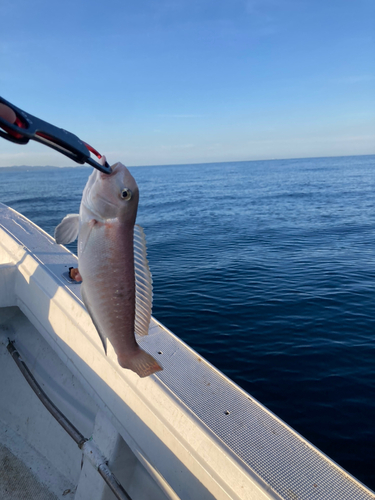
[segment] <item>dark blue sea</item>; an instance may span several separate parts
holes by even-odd
[[[130,168],[141,190],[138,223],[144,227],[148,243],[149,260],[154,282],[154,316],[247,391],[370,488],[375,488],[375,156],[283,160]],[[78,212],[82,192],[91,168],[79,167],[53,170],[20,172],[0,172],[0,200],[22,213],[51,234],[65,214]]]

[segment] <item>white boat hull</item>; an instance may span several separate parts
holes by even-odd
[[[55,404],[86,437],[91,437],[108,461],[110,467],[132,499],[292,499],[375,500],[375,495],[207,362],[153,318],[148,336],[139,340],[140,345],[163,363],[164,371],[144,379],[120,367],[110,345],[106,357],[100,340],[80,297],[80,285],[67,282],[62,275],[76,263],[76,257],[27,219],[4,205],[0,205],[0,354],[1,358],[0,421],[4,438],[2,444],[17,460],[21,460],[52,496],[82,500],[106,500],[114,497],[91,463],[86,458],[81,469],[82,452],[45,409],[23,379],[5,347],[8,339],[15,340],[16,346],[35,377]]]

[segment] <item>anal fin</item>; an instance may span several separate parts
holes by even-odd
[[[92,311],[91,307],[85,293],[84,285],[82,282],[81,289],[81,295],[86,308],[97,331],[100,338],[102,342],[105,353],[107,356],[107,341],[106,343],[107,338],[106,337],[99,326]]]

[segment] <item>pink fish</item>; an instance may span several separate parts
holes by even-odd
[[[132,370],[142,378],[162,369],[158,362],[150,355],[140,348],[135,339],[135,332],[139,335],[147,335],[151,316],[152,300],[152,280],[146,256],[146,245],[143,229],[135,223],[139,197],[138,187],[133,177],[125,166],[116,162],[110,175],[94,170],[90,176],[83,193],[79,214],[68,214],[55,230],[56,243],[68,244],[78,238],[78,269],[82,278],[81,293],[85,305],[99,334],[106,353],[106,342],[108,337],[116,353],[120,367]]]

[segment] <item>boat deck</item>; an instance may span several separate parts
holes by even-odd
[[[19,500],[23,498],[35,500],[58,500],[57,496],[48,490],[46,486],[40,483],[38,479],[31,473],[28,467],[7,448],[0,444],[0,468],[1,472],[0,479],[0,498],[7,500]]]
[[[80,285],[67,282],[63,276],[69,266],[76,265],[76,257],[29,221],[9,208],[0,205],[0,230],[8,239],[8,251],[14,255],[13,262],[3,256],[3,277],[10,280],[14,264],[23,276],[22,281],[37,283],[38,289],[43,288],[38,305],[45,309],[46,321],[40,330],[47,344],[55,350],[59,358],[70,360],[66,364],[80,383],[87,384],[92,388],[93,408],[96,404],[107,416],[137,458],[159,486],[160,491],[154,498],[246,499],[325,500],[375,500],[375,494],[341,468],[261,404],[240,388],[152,317],[149,335],[137,340],[141,346],[160,361],[164,370],[144,380],[118,366],[113,352],[109,348],[108,357],[103,354],[100,340],[85,313],[80,294]],[[2,297],[4,305],[17,305],[36,325],[33,298],[16,292],[16,298]],[[53,304],[58,300],[64,304],[65,314],[71,317],[68,326],[61,325],[61,315]],[[82,338],[83,347],[75,337],[79,332]],[[76,330],[73,337],[71,330],[74,326]]]
[[[72,500],[73,496],[67,494],[74,490],[75,485],[66,478],[69,474],[65,465],[58,459],[52,462],[47,452],[41,453],[38,449],[40,441],[47,441],[49,445],[49,453],[55,454],[55,445],[59,443],[62,460],[68,455],[75,468],[79,468],[81,457],[79,450],[74,448],[73,443],[64,439],[64,432],[59,425],[43,406],[30,388],[6,349],[6,342],[9,337],[22,347],[23,355],[42,387],[57,404],[74,419],[75,423],[89,433],[92,431],[96,408],[85,394],[77,380],[73,380],[68,370],[19,308],[14,306],[0,308],[0,375],[2,382],[0,389],[0,498],[6,500],[33,499],[38,500],[56,500],[65,492],[64,498]],[[76,412],[72,409],[78,404],[85,405],[85,411]]]

